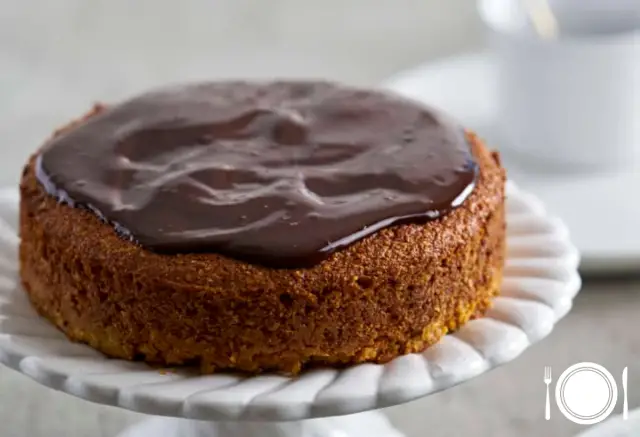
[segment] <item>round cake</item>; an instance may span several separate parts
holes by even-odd
[[[220,371],[297,373],[312,366],[341,366],[367,362],[384,363],[400,355],[420,352],[469,320],[482,315],[500,289],[505,249],[504,170],[496,153],[489,150],[478,137],[439,112],[393,94],[316,81],[241,82],[225,81],[169,87],[145,93],[119,104],[95,107],[90,113],[59,130],[28,160],[21,179],[20,234],[20,275],[25,290],[35,308],[74,341],[83,342],[109,356],[164,366],[197,365],[206,373]]]

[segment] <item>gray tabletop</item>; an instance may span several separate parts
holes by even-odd
[[[185,2],[92,0],[22,1],[0,0],[0,135],[2,139],[0,185],[15,185],[25,159],[55,126],[82,112],[95,100],[113,100],[155,84],[211,77],[238,77],[309,76],[343,80],[350,83],[372,85],[395,72],[423,61],[482,47],[482,31],[471,0],[325,0],[321,2],[293,0],[190,0]],[[552,409],[552,421],[543,420],[544,395],[543,366],[552,364],[555,373],[579,361],[592,361],[604,365],[618,378],[624,366],[629,366],[630,408],[640,407],[640,394],[632,389],[640,384],[640,368],[635,362],[640,354],[640,335],[631,324],[640,306],[640,280],[588,280],[571,313],[550,336],[512,363],[465,384],[426,399],[387,410],[393,421],[411,437],[429,436],[571,436],[581,430]],[[0,437],[110,437],[144,416],[91,404],[42,387],[24,377],[0,366]]]

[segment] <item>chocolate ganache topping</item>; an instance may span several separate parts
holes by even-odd
[[[394,95],[351,88],[328,82],[225,82],[194,84],[154,91],[106,109],[50,141],[39,155],[36,174],[47,191],[70,205],[87,208],[112,225],[118,233],[157,253],[209,252],[276,268],[297,268],[315,265],[333,252],[383,228],[399,223],[420,223],[437,218],[460,205],[472,191],[478,171],[463,129],[437,112]]]

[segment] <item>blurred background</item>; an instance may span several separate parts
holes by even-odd
[[[14,163],[0,173],[0,184],[14,183],[20,172],[20,164],[54,127],[85,110],[95,100],[111,101],[153,85],[182,80],[225,77],[249,77],[297,76],[330,78],[356,84],[373,85],[390,75],[424,60],[479,46],[481,42],[481,28],[472,0],[349,0],[300,1],[296,0],[188,0],[184,1],[156,0],[115,1],[103,0],[19,0],[0,0],[0,83],[2,87],[0,135],[4,139],[2,153]]]
[[[375,86],[398,73],[423,63],[444,62],[457,56],[487,50],[486,31],[473,0],[181,0],[0,0],[0,186],[16,186],[24,161],[56,127],[86,110],[95,101],[114,101],[155,85],[185,80],[245,77],[310,77],[334,79],[353,84]],[[615,375],[629,365],[629,387],[639,387],[638,393],[630,389],[630,408],[640,407],[640,332],[635,328],[640,302],[640,280],[632,278],[640,266],[632,260],[623,273],[608,274],[601,269],[597,279],[589,277],[572,313],[558,325],[553,334],[512,363],[446,392],[410,404],[387,409],[394,423],[410,437],[441,436],[507,437],[572,436],[583,428],[566,421],[555,409],[551,422],[543,421],[544,393],[543,366],[552,365],[559,370],[580,361],[593,361],[606,366]],[[90,404],[44,388],[0,365],[0,437],[111,437],[143,416]],[[485,104],[457,96],[464,104],[473,107]],[[640,240],[629,243],[637,253]],[[607,232],[601,228],[581,232]]]

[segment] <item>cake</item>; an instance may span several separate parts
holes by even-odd
[[[25,291],[36,310],[74,341],[85,343],[109,356],[163,366],[197,365],[205,373],[223,371],[296,373],[314,366],[344,366],[367,362],[384,363],[404,354],[421,352],[448,333],[485,312],[500,289],[505,249],[504,170],[496,153],[489,150],[478,137],[438,111],[393,94],[318,81],[283,81],[261,82],[223,81],[160,88],[113,105],[100,106],[54,133],[25,165],[20,184],[20,276]]]

